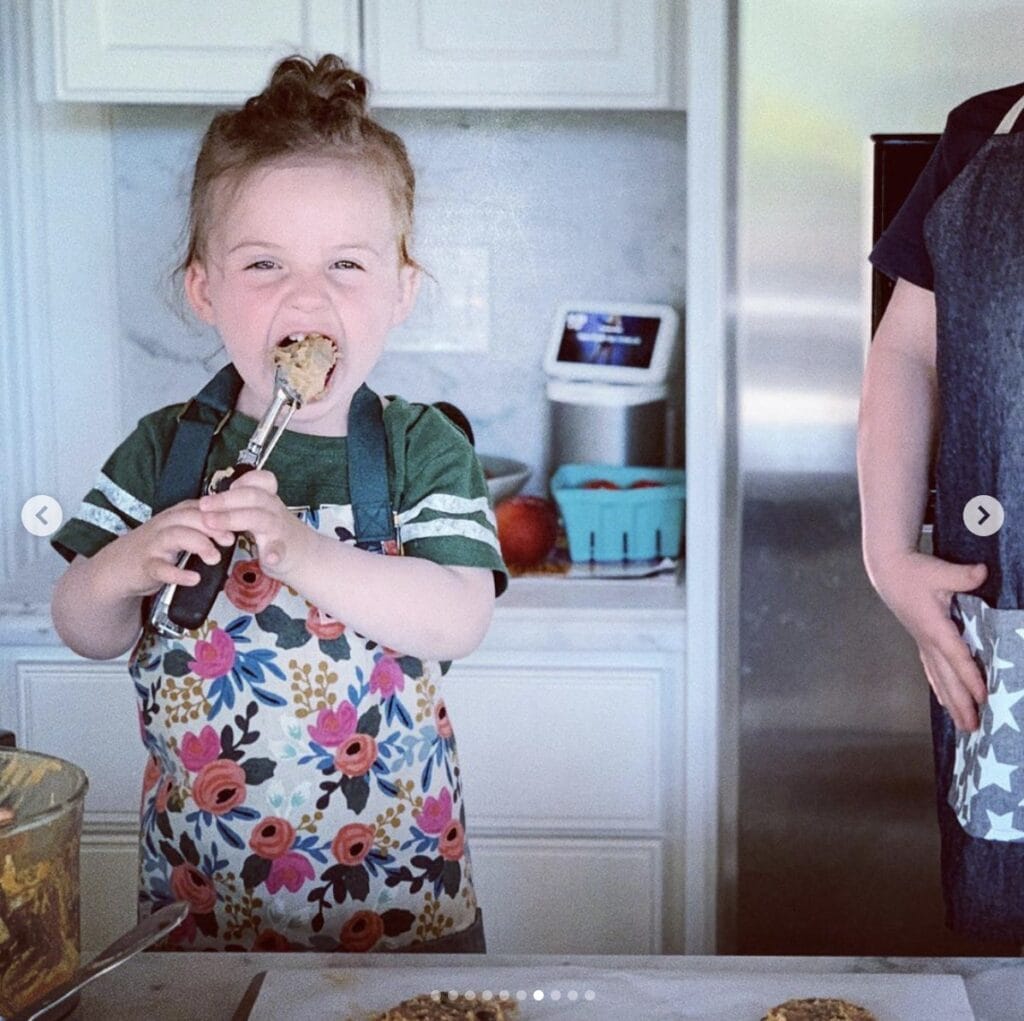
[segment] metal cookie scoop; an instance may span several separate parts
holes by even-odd
[[[285,430],[294,412],[300,408],[304,401],[303,395],[290,384],[285,368],[279,365],[275,371],[275,392],[273,400],[248,441],[246,447],[238,456],[236,466],[247,465],[255,469],[262,468],[277,442]],[[211,485],[211,491],[221,492],[227,486],[215,489]],[[278,424],[277,420],[284,408],[284,417]]]
[[[152,604],[149,620],[154,629],[164,637],[179,638],[187,631],[199,627],[206,619],[219,591],[223,587],[237,542],[237,535],[229,546],[220,546],[221,558],[216,564],[209,564],[197,554],[182,554],[177,566],[199,573],[200,581],[193,586],[166,585]],[[284,367],[278,366],[275,372],[275,393],[270,405],[232,467],[213,473],[206,492],[218,493],[226,491],[243,474],[262,467],[286,428],[293,414],[302,406],[303,396],[291,385]]]

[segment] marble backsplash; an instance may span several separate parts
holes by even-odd
[[[377,389],[424,401],[450,400],[463,409],[475,427],[478,451],[517,458],[536,468],[526,491],[543,492],[548,430],[542,359],[557,304],[570,298],[663,302],[682,308],[685,285],[685,117],[684,113],[583,111],[379,111],[378,118],[404,138],[417,173],[417,205],[413,252],[428,272],[414,316],[393,334],[392,343],[368,381]],[[124,432],[146,411],[193,394],[225,358],[216,336],[187,312],[173,268],[181,258],[189,177],[198,143],[212,112],[209,108],[136,106],[113,108],[122,381]]]

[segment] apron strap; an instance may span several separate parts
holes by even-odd
[[[395,529],[388,484],[388,461],[382,407],[380,397],[363,383],[353,396],[349,414],[348,447],[348,477],[356,543],[359,548],[382,553],[384,543],[395,538]]]
[[[348,477],[357,546],[381,553],[384,543],[396,537],[389,492],[386,439],[380,398],[363,383],[354,395],[349,414],[348,453]],[[242,387],[242,378],[230,362],[194,397],[188,401],[178,416],[178,424],[157,485],[153,505],[154,514],[187,499],[200,497],[207,461],[214,438],[222,428],[234,407]]]
[[[236,403],[243,381],[232,363],[227,363],[197,395],[189,400],[178,416],[178,424],[156,488],[152,510],[155,514],[184,500],[199,498],[207,459],[215,436],[223,427]]]
[[[1017,120],[1024,108],[1024,93],[1020,98],[1013,104],[1004,116],[995,130],[993,134],[1006,134],[1011,132]]]

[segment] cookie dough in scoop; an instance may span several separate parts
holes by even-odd
[[[338,354],[334,341],[319,333],[291,334],[276,349],[273,356],[274,363],[281,371],[288,386],[300,396],[303,404],[316,400],[323,395],[337,362]]]

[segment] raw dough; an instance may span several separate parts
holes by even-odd
[[[337,361],[337,350],[330,338],[318,333],[292,334],[276,348],[273,356],[274,364],[281,368],[287,382],[301,397],[303,404],[315,400],[323,394],[332,371]]]

